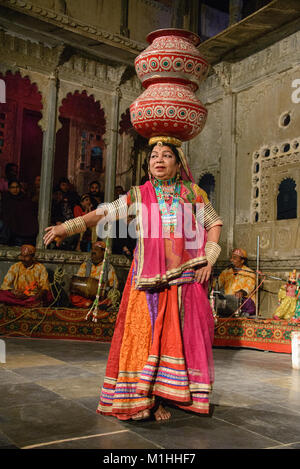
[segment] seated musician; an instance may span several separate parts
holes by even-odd
[[[24,244],[21,248],[20,261],[12,265],[5,276],[0,291],[0,303],[3,303],[11,305],[19,305],[27,307],[40,306],[46,306],[50,304],[53,299],[50,289],[47,271],[43,264],[40,263],[35,260],[35,252],[36,250],[34,246]]]
[[[244,249],[238,248],[232,251],[230,262],[231,262],[231,266],[222,271],[218,278],[219,289],[224,291],[224,295],[233,295],[239,298],[243,296],[244,299],[249,297],[255,288],[256,282],[256,276],[254,271],[247,266],[247,253]],[[255,294],[251,298],[255,303]]]
[[[82,263],[77,273],[77,277],[86,277],[92,278],[98,281],[102,270],[104,254],[105,250],[105,242],[101,241],[96,241],[92,246],[91,255],[90,259],[86,262]],[[101,292],[101,296],[100,299],[104,300],[109,290],[118,288],[118,280],[114,268],[109,264],[108,274],[105,283],[104,287]],[[91,306],[93,302],[93,298],[89,298],[89,294],[82,292],[82,294],[78,294],[71,290],[70,300],[72,304],[78,308],[87,308]]]

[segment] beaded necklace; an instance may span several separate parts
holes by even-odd
[[[164,231],[174,232],[177,222],[176,214],[178,209],[181,187],[180,180],[175,177],[168,180],[159,180],[155,178],[152,178],[152,182],[156,193],[157,198],[162,219],[162,226]],[[169,211],[166,202],[166,201],[172,198],[172,202]]]

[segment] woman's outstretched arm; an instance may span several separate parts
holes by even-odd
[[[45,234],[43,239],[45,246],[48,246],[51,242],[55,241],[58,247],[64,239],[69,236],[76,233],[84,232],[87,228],[91,227],[96,226],[99,221],[104,218],[107,212],[103,210],[104,211],[97,209],[84,215],[80,217],[75,218],[64,223],[58,225],[47,227],[45,230]]]

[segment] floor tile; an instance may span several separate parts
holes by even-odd
[[[278,444],[277,442],[265,437],[260,434],[254,434],[254,433],[223,421],[208,417],[194,417],[190,418],[166,422],[158,422],[140,423],[135,427],[135,432],[166,449],[182,449],[186,448],[193,449],[260,449]]]
[[[6,384],[0,385],[0,391],[1,395],[0,404],[0,415],[4,408],[20,405],[37,403],[38,402],[46,403],[55,400],[59,398],[59,396],[53,392],[46,389],[40,386],[36,383],[21,383],[19,384]]]
[[[285,449],[283,450],[292,449],[300,449],[300,441],[298,441],[298,442],[290,444],[287,444],[273,447],[269,448],[275,450],[278,449]]]
[[[94,396],[100,393],[103,381],[100,376],[92,375],[90,376],[83,376],[79,378],[77,377],[64,379],[63,377],[55,379],[39,379],[37,382],[39,385],[47,389],[56,393],[60,396],[69,399],[77,399],[77,398]]]
[[[13,354],[7,353],[6,360],[6,364],[1,364],[1,368],[6,369],[13,369],[36,366],[39,363],[39,366],[46,365],[62,365],[65,363],[50,356],[44,354],[27,352],[21,353],[15,353]]]
[[[106,351],[99,350],[79,349],[71,348],[67,350],[54,349],[47,351],[48,356],[55,359],[66,362],[66,363],[73,362],[79,363],[88,361],[96,363],[99,362],[105,364],[107,360],[107,355]]]
[[[211,397],[211,414],[202,417],[167,404],[172,419],[167,422],[156,422],[152,420],[145,422],[121,421],[114,418],[97,414],[96,410],[103,381],[110,344],[61,340],[5,338],[8,355],[8,364],[0,364],[0,448],[37,445],[60,440],[73,440],[54,444],[66,448],[121,449],[125,448],[208,449],[257,449],[261,448],[276,449],[299,449],[300,441],[297,437],[300,433],[300,372],[291,368],[291,354],[268,353],[247,349],[213,348],[216,380]]]
[[[0,366],[0,386],[6,384],[17,384],[29,382],[32,380],[30,379],[18,374],[14,371],[7,369],[2,369]]]
[[[96,374],[82,368],[63,364],[58,366],[56,365],[39,366],[22,368],[14,369],[15,373],[21,376],[26,377],[32,381],[38,382],[44,380],[48,380],[61,378],[65,379],[75,377],[78,379],[88,376],[94,376]]]
[[[97,406],[98,408],[100,394],[99,394],[95,396],[86,397],[75,399],[73,399],[75,403],[81,405],[85,407],[93,412],[96,412]]]
[[[0,421],[0,430],[17,445],[20,447],[68,438],[119,431],[125,429],[115,420],[110,421],[91,411],[69,400],[61,399],[56,401],[41,402],[35,404],[4,408],[0,409],[1,420]]]
[[[123,432],[107,435],[81,439],[59,443],[55,443],[51,445],[46,445],[38,448],[41,449],[106,449],[112,450],[117,449],[124,449],[128,450],[133,449],[158,449],[161,447],[130,431]],[[103,461],[103,456],[99,456],[99,462]]]
[[[283,408],[264,404],[260,404],[250,408],[232,407],[220,407],[216,406],[214,413],[214,417],[239,426],[244,429],[259,433],[280,443],[291,443],[299,440],[300,428],[300,415]]]
[[[0,450],[7,449],[17,449],[18,447],[5,435],[1,432],[0,433]]]

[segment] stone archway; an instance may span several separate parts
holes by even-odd
[[[106,131],[106,121],[104,113],[99,101],[96,101],[93,95],[88,96],[86,91],[79,92],[77,89],[74,93],[69,92],[62,102],[59,108],[59,120],[61,124],[61,128],[57,131],[54,176],[54,182],[57,183],[60,177],[68,177],[75,187],[77,191],[81,193],[86,191],[90,180],[99,180],[102,184],[102,191],[104,182],[104,173],[103,160],[105,149],[104,135]]]
[[[41,129],[38,124],[42,116],[42,96],[36,84],[31,82],[28,76],[22,77],[20,72],[13,73],[8,70],[5,75],[0,73],[0,79],[4,81],[6,86],[6,103],[0,103],[0,161],[1,175],[4,176],[6,163],[14,163],[18,165],[19,171],[19,179],[28,184],[32,184],[36,176],[40,175],[41,167],[43,134]]]

